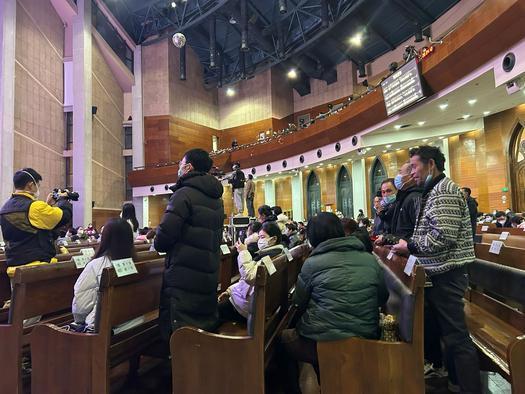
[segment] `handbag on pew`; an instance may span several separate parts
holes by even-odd
[[[398,324],[394,315],[388,315],[380,314],[380,318],[381,338],[382,341],[391,342],[395,342],[399,341],[398,328]]]

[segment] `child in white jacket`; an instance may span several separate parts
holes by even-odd
[[[134,240],[133,233],[131,227],[126,220],[120,219],[110,219],[103,228],[102,239],[94,258],[87,264],[77,280],[74,287],[74,298],[72,304],[72,311],[76,325],[86,325],[90,330],[94,327],[96,319],[96,313],[98,301],[98,292],[101,276],[104,268],[112,266],[112,260],[131,258],[135,257]]]
[[[244,321],[251,312],[251,306],[254,290],[254,282],[256,275],[257,269],[263,257],[267,256],[274,258],[283,254],[283,247],[281,243],[282,235],[278,225],[274,222],[265,222],[259,232],[259,237],[258,242],[259,251],[252,257],[245,244],[238,242],[236,246],[239,253],[238,262],[240,277],[239,281],[231,286],[219,296],[218,304],[219,318],[222,321]]]

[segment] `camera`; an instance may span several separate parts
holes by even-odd
[[[59,200],[60,198],[64,198],[71,201],[78,201],[80,195],[76,192],[72,192],[66,189],[61,189],[55,188],[52,193],[52,196],[54,200]],[[59,195],[64,193],[68,194],[65,196],[61,196]]]

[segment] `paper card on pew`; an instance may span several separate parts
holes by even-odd
[[[500,235],[499,239],[505,241],[503,240],[507,240],[510,234],[510,232],[502,232]]]
[[[79,251],[85,256],[92,257],[95,255],[95,251],[94,248],[84,248]]]
[[[157,252],[159,256],[162,256],[166,255],[166,252]]]
[[[394,253],[391,249],[390,251],[386,258],[388,259],[386,260],[390,260],[393,258],[394,254]]]
[[[489,228],[489,226],[485,225],[481,227],[481,231],[483,232],[487,232]]]
[[[124,259],[114,260],[113,259],[112,264],[118,277],[119,277],[127,276],[133,274],[138,273],[135,264],[131,258],[126,258]]]
[[[223,255],[230,254],[230,250],[228,246],[229,245],[224,244],[223,243],[220,247],[221,250]]]
[[[270,257],[269,256],[265,256],[261,261],[265,266],[269,274],[269,275],[273,275],[276,271],[276,269]]]
[[[72,259],[75,264],[76,268],[79,269],[84,268],[90,260],[90,256],[82,255],[78,255],[80,256],[73,256]]]
[[[417,261],[417,259],[414,255],[410,255],[408,259],[404,269],[404,273],[409,276],[413,275],[412,274],[413,268]]]
[[[284,248],[284,252],[288,260],[288,261],[292,261],[293,259],[293,257],[291,253],[288,248]]]
[[[68,246],[68,242],[67,241],[63,241],[62,244],[63,246],[67,247]]]
[[[77,244],[81,244],[81,240],[77,240],[76,242]]]
[[[501,250],[501,249],[504,245],[502,241],[494,240],[493,240],[490,247],[489,252],[493,254],[499,255]]]

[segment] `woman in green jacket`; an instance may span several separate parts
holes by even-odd
[[[312,363],[318,374],[316,341],[338,340],[354,336],[371,339],[379,338],[379,307],[385,303],[388,297],[382,270],[373,255],[365,250],[363,243],[355,236],[346,237],[341,221],[332,213],[324,212],[314,217],[308,222],[307,237],[313,248],[311,255],[305,262],[298,277],[293,299],[298,308],[299,320],[295,329],[284,330],[281,337],[283,346],[289,358],[286,368],[290,386],[287,390],[298,393],[298,374],[297,361]]]

